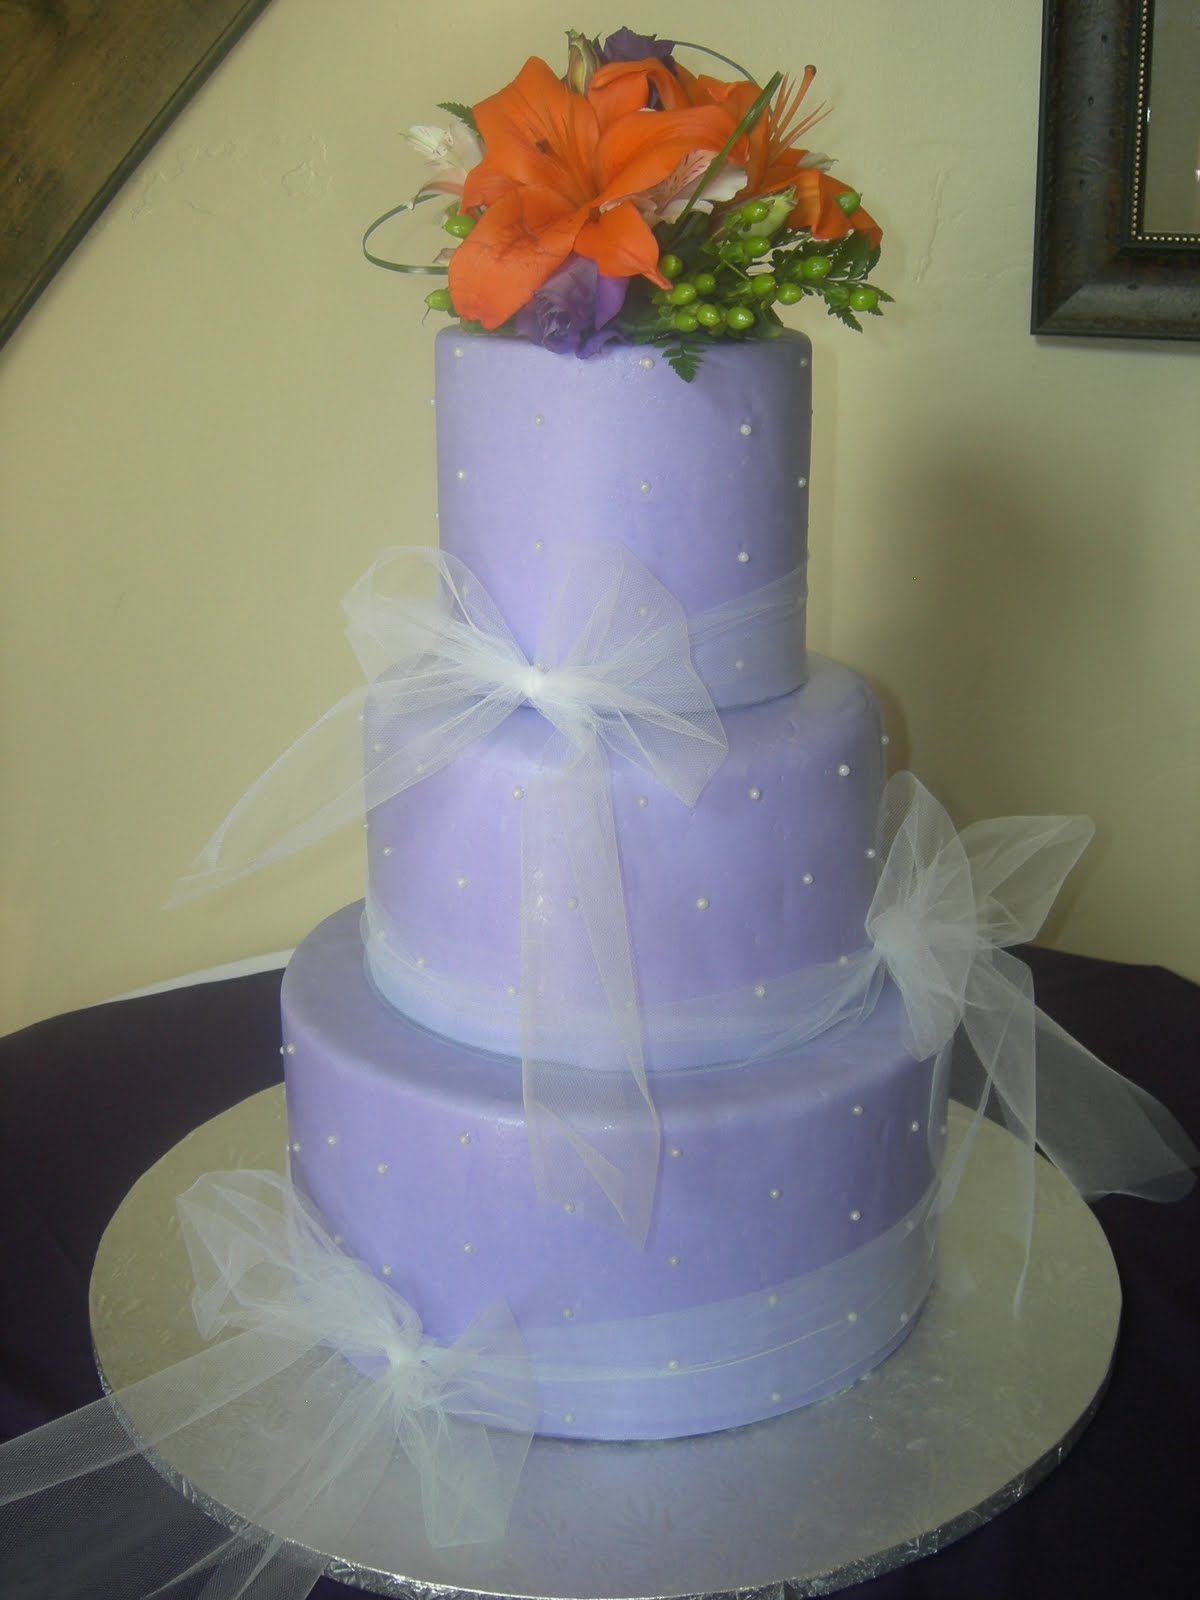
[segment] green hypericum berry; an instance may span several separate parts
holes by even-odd
[[[752,280],[752,291],[755,297],[761,300],[765,300],[776,292],[777,284],[773,273],[763,273],[755,276]]]
[[[701,302],[694,308],[694,313],[699,324],[705,328],[714,329],[723,326],[725,321],[725,313],[722,308],[709,302]]]
[[[797,303],[804,297],[804,292],[798,283],[785,282],[778,288],[778,301],[784,305],[792,305]]]
[[[445,288],[439,288],[430,292],[425,298],[425,304],[430,310],[449,313],[453,310],[451,296],[449,290]]]
[[[814,255],[805,258],[802,264],[801,271],[804,278],[812,280],[818,280],[826,277],[832,269],[832,262],[830,258],[822,255]]]
[[[681,333],[688,333],[695,332],[699,325],[697,317],[689,310],[679,310],[672,319],[672,326]]]
[[[672,303],[678,306],[685,306],[697,299],[697,289],[695,284],[689,281],[683,281],[676,284],[670,292],[669,298]]]
[[[742,216],[748,223],[755,223],[763,221],[771,214],[771,204],[763,200],[755,200],[746,204],[742,210]]]
[[[755,258],[766,254],[771,248],[770,240],[759,235],[745,240],[743,247],[748,257]]]
[[[472,232],[476,225],[476,219],[465,213],[451,213],[442,224],[444,231],[456,238],[465,238]]]
[[[835,201],[847,216],[852,216],[861,207],[862,197],[857,191],[849,190],[838,195]]]
[[[711,272],[701,272],[694,276],[693,281],[699,295],[707,295],[712,293],[716,286],[716,278]]]
[[[676,255],[667,253],[659,259],[659,269],[665,277],[672,279],[677,278],[684,269],[684,263],[681,258]]]
[[[879,299],[878,292],[869,286],[862,286],[851,291],[849,301],[850,308],[855,311],[870,312],[877,307]]]
[[[729,309],[726,315],[726,320],[728,327],[736,331],[746,331],[755,324],[755,315],[753,310],[746,306],[736,305]]]

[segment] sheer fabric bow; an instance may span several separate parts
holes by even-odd
[[[418,1495],[426,1536],[434,1548],[483,1542],[503,1534],[540,1408],[521,1338],[507,1307],[496,1303],[451,1347],[425,1339],[415,1310],[341,1251],[288,1181],[267,1171],[207,1174],[179,1198],[178,1211],[196,1282],[193,1307],[206,1349],[0,1449],[0,1507],[17,1502],[5,1518],[16,1537],[2,1567],[18,1594],[41,1600],[64,1594],[159,1594],[184,1578],[206,1572],[205,1600],[296,1600],[307,1594],[329,1558],[352,1532],[386,1542],[398,1519],[397,1496]],[[221,1461],[223,1526],[194,1509],[214,1460]],[[158,1481],[141,1453],[165,1457],[187,1494]]]
[[[690,807],[724,758],[727,747],[719,716],[691,661],[687,619],[678,603],[622,545],[581,540],[553,554],[549,593],[554,593],[536,662],[527,660],[493,602],[461,561],[431,548],[396,548],[385,553],[346,597],[350,636],[370,686],[347,696],[286,752],[241,799],[176,891],[176,900],[235,879],[291,852],[446,766],[525,704],[534,707],[548,723],[547,743],[522,805],[521,1032],[524,1099],[535,1177],[541,1197],[619,1226],[640,1246],[648,1231],[659,1160],[659,1123],[646,1077],[637,994],[613,815],[609,762],[613,754],[634,764]],[[596,1019],[605,1071],[585,1071],[558,1059],[539,998],[565,994]],[[548,925],[543,898],[547,880],[572,884],[586,924],[595,969],[588,975],[558,970],[561,948]],[[368,692],[379,733],[364,762],[360,721]],[[413,566],[434,574],[437,597],[413,596]]]

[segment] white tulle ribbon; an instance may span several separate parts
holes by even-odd
[[[659,1123],[646,1077],[636,988],[612,808],[609,756],[627,759],[690,806],[726,756],[727,742],[712,700],[692,666],[688,623],[680,605],[629,551],[615,543],[581,540],[546,555],[551,603],[536,661],[527,660],[493,602],[461,561],[431,548],[388,550],[346,597],[350,636],[370,686],[346,697],[286,752],[241,799],[176,891],[176,899],[231,881],[297,849],[445,767],[524,705],[532,706],[548,723],[548,740],[522,806],[521,1033],[525,1108],[535,1175],[542,1198],[619,1225],[638,1244],[649,1227],[659,1156]],[[556,1063],[538,997],[567,995],[595,1019],[608,1071],[585,1073]],[[590,972],[569,971],[540,911],[547,881],[572,882],[584,913],[594,965]],[[801,575],[740,612],[773,616],[804,602]],[[360,720],[369,692],[374,738],[364,765]],[[413,594],[413,567],[437,579],[434,598]],[[709,634],[718,639],[733,625],[724,611]]]
[[[306,1595],[329,1557],[366,1521],[396,1519],[396,1493],[419,1494],[425,1534],[434,1548],[483,1542],[502,1536],[540,1408],[521,1336],[506,1306],[493,1304],[453,1346],[425,1339],[416,1311],[338,1247],[290,1183],[269,1171],[208,1174],[179,1198],[178,1211],[195,1278],[193,1309],[206,1349],[0,1449],[0,1506],[18,1503],[3,1519],[16,1533],[4,1562],[6,1593],[42,1597],[166,1593],[182,1578],[207,1571],[206,1598]],[[221,1462],[222,1524],[196,1512],[185,1497],[157,1483],[142,1454],[170,1463],[170,1472],[198,1499],[214,1459]]]

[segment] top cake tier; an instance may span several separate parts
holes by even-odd
[[[811,427],[811,344],[802,334],[708,349],[692,382],[682,381],[656,346],[613,346],[584,361],[522,342],[445,330],[436,337],[436,379],[440,544],[469,567],[489,592],[528,658],[535,660],[551,600],[546,555],[568,539],[599,539],[624,543],[675,596],[691,621],[796,573],[796,600],[784,626],[745,628],[747,649],[728,633],[695,645],[695,664],[720,707],[746,704],[791,692],[805,681],[803,589]]]

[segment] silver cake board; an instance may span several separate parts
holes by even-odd
[[[983,1123],[961,1190],[943,1220],[937,1282],[915,1331],[896,1354],[845,1392],[788,1416],[720,1434],[675,1441],[622,1444],[535,1439],[505,1537],[494,1544],[434,1551],[425,1538],[415,1480],[391,1501],[388,1549],[402,1524],[405,1571],[382,1570],[367,1528],[358,1530],[353,1548],[324,1551],[329,1575],[363,1590],[424,1600],[434,1593],[590,1599],[777,1592],[784,1581],[796,1596],[827,1594],[937,1551],[1008,1508],[1058,1465],[1098,1407],[1109,1375],[1120,1313],[1119,1281],[1109,1247],[1092,1213],[1058,1171],[1038,1157],[1036,1230],[1020,1316],[1013,1317],[1013,1297],[1021,1263],[1016,1147],[1003,1128]],[[194,1353],[202,1344],[188,1312],[192,1278],[175,1217],[175,1198],[205,1172],[235,1168],[283,1169],[287,1117],[281,1087],[262,1092],[192,1132],[143,1176],[126,1197],[101,1241],[91,1284],[92,1337],[105,1386],[114,1391]],[[165,1448],[158,1466],[182,1489],[222,1518],[238,1511],[238,1447],[226,1424],[182,1460]],[[951,1145],[968,1119],[951,1106]]]

